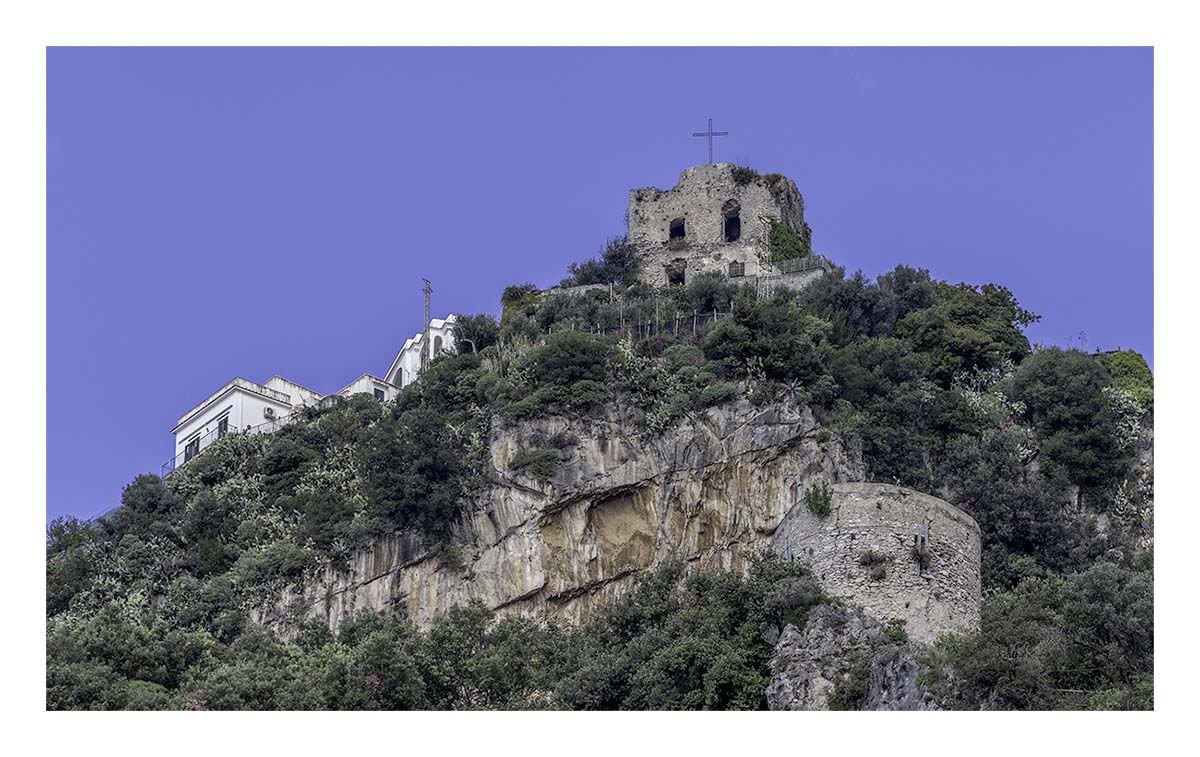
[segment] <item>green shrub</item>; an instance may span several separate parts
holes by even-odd
[[[454,325],[454,334],[457,352],[461,354],[476,353],[485,349],[494,344],[498,338],[499,326],[494,317],[488,314],[459,316]]]
[[[705,362],[703,351],[697,346],[689,344],[675,344],[666,348],[659,357],[666,372],[673,374],[685,367],[701,367]]]
[[[314,552],[286,541],[276,541],[264,547],[243,552],[231,568],[231,574],[238,586],[245,588],[261,587],[277,579],[292,579],[301,577],[308,568],[315,566],[316,562]]]
[[[472,461],[465,453],[464,439],[446,420],[447,410],[436,409],[428,403],[407,408],[409,400],[402,396],[394,414],[382,419],[372,426],[363,442],[355,451],[355,464],[362,477],[362,489],[367,501],[365,515],[395,529],[417,529],[436,539],[444,536],[457,516],[467,473]]]
[[[570,387],[578,381],[587,380],[601,382],[605,381],[608,345],[602,336],[572,331],[561,331],[549,335],[543,345],[531,349],[518,359],[518,370],[524,371],[533,387],[552,386]]]
[[[682,290],[674,289],[681,297],[680,307],[684,316],[694,313],[728,312],[739,290],[739,284],[717,271],[701,272],[690,279]]]
[[[906,628],[906,620],[898,618],[893,618],[886,622],[884,629],[887,636],[891,641],[898,643],[908,643],[909,637]]]
[[[507,324],[513,319],[523,315],[533,315],[538,298],[538,288],[530,283],[518,285],[512,285],[504,289],[501,296],[502,313],[501,325]]]
[[[832,511],[832,490],[826,482],[822,481],[806,487],[802,496],[804,505],[809,512],[820,517],[828,517]]]
[[[525,471],[539,479],[546,480],[552,478],[559,466],[559,453],[553,449],[534,448],[527,450],[522,450],[513,455],[508,464],[508,469],[515,473]]]
[[[626,236],[621,236],[607,241],[605,247],[597,258],[590,259],[581,263],[571,263],[568,268],[569,276],[561,281],[560,286],[567,287],[592,284],[617,285],[629,282],[637,269],[637,261],[636,252]]]
[[[507,417],[516,420],[531,418],[541,414],[546,410],[544,404],[536,394],[532,394],[505,406],[502,412]]]
[[[834,711],[859,710],[865,702],[868,692],[867,685],[867,667],[868,663],[864,660],[854,664],[846,674],[837,681],[833,689],[827,697],[827,706],[829,710]]]
[[[770,219],[769,240],[770,261],[774,263],[806,257],[812,254],[810,246],[789,223],[775,219]]]
[[[739,166],[732,167],[732,175],[735,182],[738,186],[744,186],[750,184],[753,180],[759,176],[758,172],[751,168]]]
[[[708,386],[703,389],[701,393],[701,404],[706,407],[722,404],[735,398],[738,394],[736,386],[732,384],[724,382],[719,382]]]
[[[890,560],[884,553],[868,548],[858,557],[858,564],[868,569],[869,578],[873,581],[880,581],[887,577],[887,564]]]
[[[572,410],[586,410],[602,404],[608,399],[607,387],[601,382],[591,379],[583,379],[572,384],[569,395],[566,400],[567,407]]]
[[[1131,393],[1143,411],[1153,410],[1153,376],[1143,356],[1133,350],[1117,350],[1117,351],[1096,354],[1096,359],[1102,364],[1111,377],[1115,386]]]
[[[858,564],[865,567],[872,567],[887,563],[889,558],[883,553],[872,548],[868,548],[859,555]]]

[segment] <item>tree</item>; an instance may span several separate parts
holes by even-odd
[[[1050,468],[1061,467],[1073,483],[1101,498],[1123,478],[1131,461],[1130,452],[1118,441],[1113,410],[1103,394],[1110,381],[1109,376],[1095,359],[1081,351],[1050,348],[1035,353],[1020,364],[1010,380],[1013,397],[1025,404],[1028,417],[1037,432],[1045,462]]]
[[[528,373],[530,383],[536,387],[549,385],[567,388],[579,381],[587,380],[601,382],[605,380],[608,344],[601,336],[571,331],[561,331],[550,335],[544,344],[526,353],[519,361],[520,368]]]
[[[484,349],[496,342],[499,330],[499,325],[493,317],[487,314],[479,314],[467,316],[459,316],[454,326],[454,336],[458,353],[463,354],[468,352],[475,353]]]
[[[429,407],[401,410],[393,420],[376,423],[358,453],[367,501],[367,513],[396,529],[409,528],[419,529],[436,538],[446,536],[458,512],[458,501],[462,494],[464,463],[461,453],[444,418]]]
[[[1096,358],[1111,376],[1115,386],[1131,393],[1144,412],[1153,409],[1153,376],[1143,356],[1132,350],[1117,350],[1110,352],[1096,354]]]
[[[911,312],[896,323],[895,336],[910,340],[916,350],[925,354],[929,362],[929,377],[947,388],[958,375],[975,370],[983,370],[1021,361],[1030,352],[1030,346],[1021,329],[1038,318],[1019,306],[1009,290],[989,284],[981,287],[940,284],[936,303],[932,306]]]
[[[637,268],[636,251],[625,235],[607,241],[599,256],[580,263],[573,263],[568,266],[569,277],[563,279],[560,285],[564,287],[583,285],[618,285],[630,282]]]
[[[182,508],[182,503],[179,497],[165,485],[161,478],[152,474],[144,474],[137,477],[122,490],[122,507],[113,514],[112,519],[117,530],[122,533],[128,532],[143,536],[156,535],[174,536],[172,521],[178,518]]]

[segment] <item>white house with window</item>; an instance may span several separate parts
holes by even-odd
[[[318,403],[323,399],[320,394],[281,377],[275,376],[261,385],[242,378],[234,378],[181,417],[172,432],[176,440],[174,457],[163,466],[165,473],[193,458],[214,441],[231,432],[253,430],[288,416],[297,408]]]
[[[337,392],[337,396],[347,398],[356,394],[370,394],[382,402],[387,402],[393,400],[399,392],[399,387],[371,374],[364,374]]]
[[[293,413],[305,407],[326,405],[357,394],[369,394],[383,403],[395,399],[401,388],[416,379],[421,366],[422,332],[406,341],[384,378],[365,373],[328,397],[277,375],[260,384],[241,378],[234,378],[181,417],[172,431],[175,437],[175,455],[162,466],[163,476],[197,456],[214,441],[231,432],[268,433],[277,430],[290,421]],[[454,347],[453,327],[457,319],[453,313],[444,319],[433,318],[429,323],[434,356],[452,351]]]

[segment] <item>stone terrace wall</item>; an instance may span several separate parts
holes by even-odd
[[[822,517],[809,512],[802,503],[793,506],[775,533],[771,546],[779,552],[791,552],[795,560],[808,564],[827,592],[883,621],[895,618],[904,619],[910,639],[930,643],[945,632],[977,630],[980,620],[980,531],[973,518],[943,500],[902,487],[875,483],[840,483],[833,486],[832,514]],[[923,520],[929,520],[929,565],[920,571],[912,553],[916,525]],[[869,550],[882,556],[883,576],[872,577],[873,566],[861,564],[861,557]]]

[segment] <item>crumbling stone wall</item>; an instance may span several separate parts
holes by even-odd
[[[793,506],[776,530],[772,543],[774,549],[810,566],[825,591],[853,606],[861,606],[866,612],[884,622],[894,618],[904,620],[907,633],[915,641],[932,642],[946,632],[977,630],[980,622],[980,530],[972,517],[940,499],[899,486],[874,483],[834,483],[831,514],[823,516],[809,512],[802,501]],[[928,544],[923,567],[913,553],[915,531],[921,522],[928,522]]]
[[[811,231],[805,222],[803,199],[794,182],[778,174],[756,177],[742,186],[735,182],[732,163],[693,166],[683,172],[677,185],[668,191],[651,188],[631,190],[628,211],[628,237],[639,253],[640,265],[639,277],[656,287],[674,283],[668,273],[682,271],[684,284],[700,272],[715,271],[728,275],[730,262],[743,265],[745,277],[772,273],[759,264],[768,258],[769,225],[761,219],[771,218],[791,224],[806,242],[811,243]],[[740,221],[740,237],[735,241],[725,240],[725,218],[736,208]],[[684,219],[684,239],[670,239],[671,222]]]

